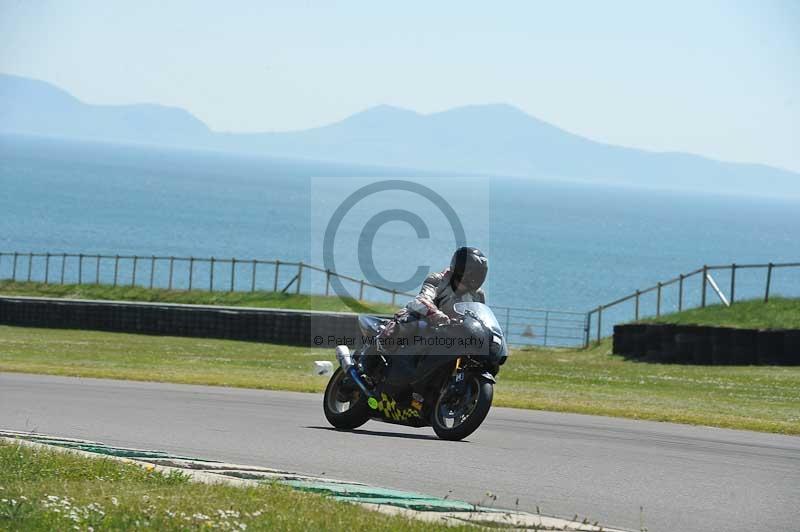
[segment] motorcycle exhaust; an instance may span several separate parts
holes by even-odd
[[[335,350],[337,360],[342,368],[343,372],[347,372],[354,364],[350,351],[348,347],[344,345],[338,345]]]
[[[374,395],[365,384],[356,370],[349,348],[344,345],[338,345],[335,350],[337,361],[338,361],[342,369],[356,384],[367,398],[368,405],[373,409],[376,409],[378,404]]]

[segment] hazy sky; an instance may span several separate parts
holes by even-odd
[[[800,1],[703,2],[418,2],[276,3],[256,1],[226,2],[91,2],[0,0],[0,71],[42,79],[57,84],[86,102],[108,104],[154,102],[186,108],[215,130],[250,131],[301,129],[333,122],[372,105],[387,103],[428,113],[464,104],[506,102],[570,131],[605,142],[658,150],[681,150],[727,160],[761,162],[800,171]]]

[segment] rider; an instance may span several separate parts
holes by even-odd
[[[416,325],[418,320],[423,320],[433,326],[447,325],[457,314],[453,307],[456,302],[476,302],[485,303],[485,295],[481,287],[485,280],[488,272],[488,258],[476,247],[460,247],[453,254],[449,268],[442,271],[429,274],[425,280],[418,295],[388,321],[377,337],[377,348],[379,352],[394,351],[397,347],[397,343],[390,340],[405,336],[406,332]],[[363,363],[366,368],[372,367],[377,357],[371,353]]]

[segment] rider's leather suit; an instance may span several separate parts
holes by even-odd
[[[451,281],[452,274],[449,268],[439,272],[435,272],[428,275],[423,284],[418,295],[403,308],[397,312],[378,335],[378,343],[379,349],[390,343],[383,341],[398,335],[402,335],[404,331],[415,325],[416,321],[422,319],[434,326],[446,324],[449,320],[457,315],[454,310],[454,304],[458,302],[476,302],[485,303],[485,292],[480,288],[474,291],[456,292],[453,288]]]

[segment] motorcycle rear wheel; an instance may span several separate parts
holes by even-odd
[[[462,440],[474,432],[484,421],[491,407],[493,396],[493,384],[482,379],[476,374],[465,374],[467,393],[456,401],[448,398],[446,390],[439,397],[431,414],[431,423],[434,431],[439,438],[452,441]]]
[[[329,423],[337,429],[352,430],[366,423],[370,418],[370,410],[362,393],[356,389],[351,392],[343,392],[340,387],[345,374],[340,367],[335,371],[326,388],[323,401],[324,414]]]

